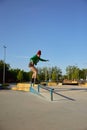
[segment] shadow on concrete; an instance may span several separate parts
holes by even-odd
[[[59,93],[55,91],[54,92],[54,93],[67,99],[72,101],[76,101],[76,100],[72,98]]]
[[[87,88],[55,88],[55,92],[68,91],[87,91]]]

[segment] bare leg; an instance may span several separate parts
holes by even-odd
[[[37,77],[38,70],[33,66],[31,67],[30,68],[33,73],[32,76],[32,78],[33,81],[34,83]]]

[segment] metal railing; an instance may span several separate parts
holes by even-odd
[[[50,96],[52,102],[53,100],[53,96],[54,88],[52,88],[45,86],[39,84],[38,87],[38,93],[40,93],[40,88],[44,89],[50,92]]]

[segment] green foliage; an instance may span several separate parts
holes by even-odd
[[[18,73],[17,77],[18,81],[22,82],[23,80],[23,71],[20,70]]]
[[[39,81],[60,81],[62,79],[76,80],[81,79],[87,79],[87,69],[83,68],[82,70],[80,69],[76,66],[70,66],[70,65],[66,67],[66,74],[64,75],[62,75],[62,70],[58,67],[56,66],[52,67],[48,67],[38,68],[38,75],[37,77]],[[19,69],[18,68],[16,69],[11,68],[10,65],[5,63],[5,83],[15,82],[13,83],[15,83],[19,81],[22,82],[28,82],[30,81],[32,76],[32,72],[31,71],[27,72],[26,72],[22,70],[22,71]],[[0,83],[3,83],[3,68],[4,64],[3,60],[0,60]]]
[[[62,72],[61,69],[56,66],[54,67],[50,68],[52,67],[47,68],[47,67],[42,68],[38,68],[39,76],[41,81],[49,81],[47,80],[52,81],[50,80],[54,81],[58,81],[58,78],[59,80],[62,76]]]
[[[87,77],[87,69],[81,69],[83,70],[79,70],[79,75],[80,79],[86,79]]]
[[[62,72],[60,68],[56,66],[54,67],[52,67],[52,81],[56,81],[60,80],[62,76]]]
[[[53,71],[52,74],[52,81],[56,81],[56,71]]]
[[[79,78],[79,68],[76,66],[68,66],[66,69],[66,73],[68,77],[68,80],[78,80]]]
[[[6,75],[8,73],[10,66],[10,65],[3,62],[3,60],[0,60],[0,81],[2,84],[3,80],[3,67],[5,63],[5,73]],[[7,76],[5,75],[5,79],[7,80]]]

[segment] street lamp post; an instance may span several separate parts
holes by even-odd
[[[6,46],[3,46],[4,50],[4,58],[3,71],[3,84],[5,84],[5,65],[6,53]]]

